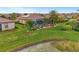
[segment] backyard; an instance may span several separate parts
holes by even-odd
[[[73,42],[73,41],[78,42],[79,40],[79,32],[73,31],[74,30],[68,31],[62,31],[52,27],[53,28],[43,29],[37,30],[29,32],[27,32],[27,30],[26,26],[25,26],[21,24],[16,24],[16,29],[9,31],[0,32],[0,51],[16,51],[18,49],[22,48],[23,46],[27,46],[38,43],[44,41],[51,41],[49,40],[56,41],[65,40]]]

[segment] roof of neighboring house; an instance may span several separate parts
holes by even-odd
[[[4,18],[0,17],[0,24],[3,23],[13,23],[15,21],[11,20]]]
[[[18,19],[24,20],[29,19],[43,19],[44,17],[39,14],[29,14],[27,15],[18,17]]]

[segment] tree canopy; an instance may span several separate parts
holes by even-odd
[[[17,15],[15,14],[17,13],[13,13],[12,12],[11,17],[12,20],[16,20]]]
[[[54,10],[53,10],[49,12],[50,17],[48,18],[51,20],[52,24],[55,24],[58,20],[58,13]]]

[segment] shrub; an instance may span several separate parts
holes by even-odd
[[[79,24],[77,23],[76,23],[73,29],[76,31],[79,31]]]
[[[70,25],[66,25],[65,28],[67,30],[72,30],[72,26]]]
[[[59,30],[65,30],[64,26],[61,24],[55,27],[55,28]]]
[[[77,25],[77,24],[76,20],[71,20],[67,22],[64,24],[72,26],[72,30],[76,30],[75,29]]]
[[[75,25],[76,21],[74,20],[72,20],[65,23],[67,25],[71,25],[71,26]]]
[[[61,24],[55,27],[55,28],[59,30],[64,30],[64,31],[68,30],[72,30],[72,26],[71,25]]]
[[[45,21],[43,22],[47,24],[51,21],[47,18],[42,19]]]

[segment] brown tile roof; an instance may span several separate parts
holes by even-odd
[[[28,15],[23,16],[17,18],[23,20],[30,19],[43,19],[44,17],[39,14],[30,14]]]
[[[0,17],[0,24],[3,23],[13,23],[15,21],[7,19]]]

